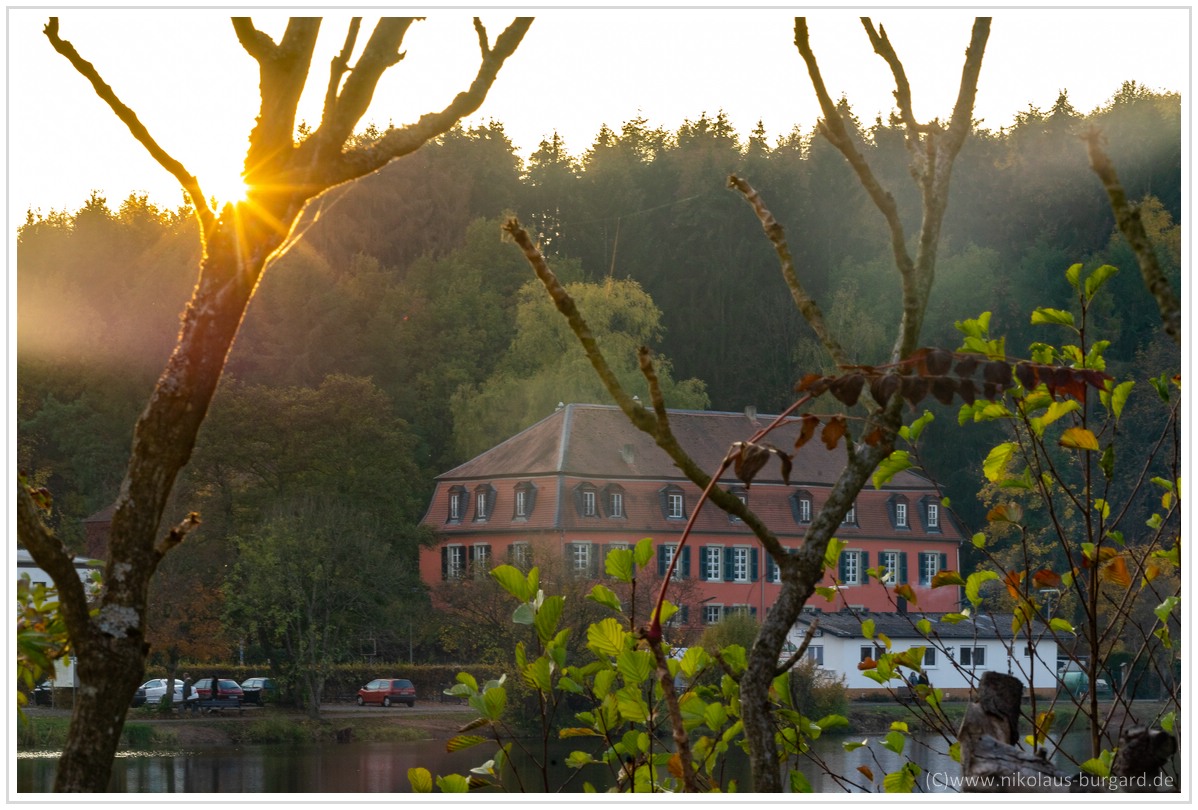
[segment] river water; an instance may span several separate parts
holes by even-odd
[[[409,793],[408,768],[425,767],[435,775],[466,773],[489,758],[495,748],[486,744],[450,754],[440,742],[364,742],[297,745],[255,745],[236,747],[208,747],[191,751],[151,752],[124,752],[117,758],[110,790],[119,793],[256,794]],[[909,759],[923,770],[915,789],[925,792],[955,791],[951,784],[961,771],[946,753],[947,745],[941,738],[912,736],[903,757],[879,746],[882,735],[869,735],[870,745],[847,753],[842,743],[860,738],[826,737],[816,741],[811,752],[820,764],[805,762],[800,767],[817,792],[857,792],[867,788],[867,778],[858,768],[869,769],[876,781],[870,790],[880,790],[881,776]],[[584,779],[603,791],[613,783],[603,766],[592,765],[576,771],[565,766],[564,759],[569,752],[582,747],[577,739],[553,743],[550,751],[551,773],[557,780],[549,790],[582,791]],[[24,793],[51,792],[57,762],[58,752],[20,753],[17,760],[17,791]],[[518,780],[531,792],[543,791],[539,769],[524,764],[504,780],[509,790],[519,790]],[[748,785],[748,767],[743,756],[729,757],[726,778]],[[1086,747],[1084,738],[1070,733],[1063,747],[1076,757]]]

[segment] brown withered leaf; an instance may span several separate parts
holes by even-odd
[[[734,445],[737,449],[734,461],[734,470],[737,477],[749,488],[753,480],[769,459],[770,453],[766,448],[760,445],[746,442],[738,442]]]
[[[871,657],[867,657],[857,665],[858,670],[863,671],[869,670],[877,668],[877,662]]]
[[[828,377],[812,373],[808,373],[796,384],[795,388],[796,392],[809,392],[813,398],[819,396],[826,391],[831,381]]]
[[[868,446],[873,447],[878,445],[884,437],[884,432],[880,427],[876,427],[863,437],[863,440]]]
[[[847,423],[844,416],[838,414],[830,418],[821,432],[821,439],[828,450],[834,450],[847,430]]]
[[[817,426],[820,424],[819,418],[811,414],[804,414],[801,418],[801,427],[800,432],[795,441],[794,448],[798,450],[811,439]]]
[[[957,379],[944,376],[938,376],[931,379],[931,391],[933,396],[940,402],[945,405],[951,405],[957,390]]]
[[[1038,367],[1033,364],[1025,362],[1020,362],[1015,367],[1015,375],[1023,387],[1029,392],[1035,389],[1039,381]]]
[[[1018,600],[1022,597],[1021,585],[1026,573],[1022,571],[1009,571],[1003,579],[1009,594],[1013,599]]]
[[[868,781],[873,782],[874,780],[874,775],[872,771],[868,766],[863,764],[864,765],[858,765],[856,769],[865,776]]]
[[[830,385],[829,389],[832,395],[847,406],[851,407],[855,405],[864,386],[865,378],[861,373],[854,373],[834,379]]]
[[[896,596],[902,597],[912,604],[917,606],[917,597],[911,585],[904,583],[895,587],[895,592]]]
[[[931,349],[927,355],[925,361],[927,371],[930,376],[942,376],[948,373],[949,369],[952,367],[953,357],[952,353],[943,349]]]
[[[977,393],[974,381],[971,379],[961,379],[958,385],[958,393],[962,400],[968,405],[972,406],[976,400]]]
[[[1035,588],[1056,588],[1060,586],[1062,581],[1061,576],[1048,569],[1041,569],[1034,574],[1032,578],[1032,583]]]
[[[682,779],[684,774],[683,765],[679,754],[674,752],[669,759],[667,765],[669,772],[677,779]]]
[[[1102,565],[1099,570],[1099,576],[1105,582],[1112,583],[1128,589],[1131,585],[1131,576],[1124,557],[1120,555],[1113,557]]]
[[[956,374],[963,378],[972,377],[979,365],[979,360],[977,356],[967,355],[959,359],[955,367]]]
[[[903,397],[914,407],[927,396],[930,386],[928,380],[922,377],[908,376],[901,377],[901,387]]]
[[[871,395],[879,405],[884,405],[888,402],[892,395],[900,389],[902,378],[898,375],[891,372],[871,380],[870,387]]]
[[[987,382],[994,383],[1002,388],[1010,386],[1012,379],[1012,372],[1011,367],[1006,361],[998,360],[993,360],[985,364],[983,368],[983,379]]]

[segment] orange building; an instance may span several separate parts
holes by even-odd
[[[651,537],[657,548],[658,575],[663,575],[701,492],[645,434],[633,427],[615,406],[566,405],[531,427],[436,479],[436,490],[423,522],[438,533],[439,546],[421,550],[420,575],[428,585],[478,574],[506,561],[524,568],[554,555],[579,577],[599,578],[605,551]],[[850,605],[876,611],[906,610],[906,603],[865,571],[883,566],[894,582],[911,585],[921,611],[950,612],[960,607],[957,587],[930,588],[931,578],[942,569],[958,570],[962,532],[926,478],[905,470],[878,491],[867,484],[836,535],[845,543],[836,574],[839,591],[834,603],[815,595],[808,606],[832,612]],[[693,627],[714,623],[733,610],[763,615],[776,598],[780,587],[777,567],[744,523],[707,503],[698,517],[674,576],[691,580],[681,622]],[[720,483],[740,498],[769,525],[786,548],[797,549],[844,465],[844,447],[829,452],[816,438],[797,451],[789,484],[782,482],[779,464],[771,461],[747,489],[730,471]],[[670,411],[671,427],[678,441],[705,470],[715,471],[733,443],[745,440],[773,418],[746,412]],[[800,427],[794,419],[771,433],[766,441],[790,450]],[[837,585],[830,571],[822,585]]]

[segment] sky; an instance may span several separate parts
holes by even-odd
[[[637,116],[670,130],[701,115],[724,111],[742,137],[762,121],[771,141],[798,127],[808,132],[817,119],[817,104],[793,40],[793,16],[805,12],[824,80],[835,97],[844,94],[866,124],[891,110],[893,81],[883,61],[871,51],[858,17],[867,15],[887,30],[911,80],[917,117],[949,117],[974,16],[988,10],[968,7],[915,9],[883,6],[850,11],[785,7],[742,9],[710,7],[638,9],[605,7],[524,9],[537,17],[519,50],[507,63],[482,108],[467,124],[498,121],[524,157],[556,130],[574,155],[586,151],[603,123],[615,129]],[[225,198],[233,191],[257,108],[257,66],[233,36],[229,8],[7,8],[7,204],[11,236],[28,211],[77,210],[96,189],[115,207],[131,193],[144,193],[161,206],[176,207],[183,195],[174,180],[144,152],[83,79],[50,46],[41,29],[53,12],[61,18],[61,35],[88,59],[167,151],[198,176],[207,194]],[[1084,7],[1041,9],[991,7],[992,29],[982,70],[975,116],[991,130],[1006,126],[1031,106],[1047,110],[1063,89],[1083,114],[1103,105],[1126,80],[1189,97],[1191,9]],[[477,66],[477,42],[469,16],[479,14],[493,39],[519,10],[467,7],[396,10],[428,16],[408,30],[404,60],[385,74],[363,123],[402,125],[443,106],[469,83]],[[330,59],[343,42],[349,11],[304,9],[325,17],[300,118],[316,124]],[[285,11],[269,8],[252,16],[260,29],[278,38],[286,23]],[[364,13],[362,43],[373,20]]]

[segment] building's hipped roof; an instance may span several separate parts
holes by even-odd
[[[487,479],[552,474],[581,475],[591,479],[621,479],[640,478],[656,480],[683,479],[682,473],[650,437],[633,426],[617,406],[574,404],[564,407],[520,433],[471,460],[439,476],[439,480]],[[744,413],[673,410],[669,412],[671,429],[677,440],[703,470],[715,471],[734,442],[746,440],[775,417],[763,415],[752,418]],[[831,485],[846,465],[843,445],[830,452],[816,435],[797,452],[790,484]],[[770,433],[765,441],[788,453],[794,452],[794,443],[800,431],[800,421],[793,418]],[[907,470],[895,476],[889,486],[896,488],[929,488],[928,480]],[[780,465],[773,459],[757,477],[757,482],[782,483]],[[735,479],[731,468],[724,478]]]
[[[835,613],[803,613],[797,621],[805,625],[818,620],[820,630],[829,635],[844,638],[862,638],[861,622],[866,619],[873,620],[875,636],[881,634],[893,639],[926,638],[915,626],[923,618],[932,623],[936,637],[944,639],[975,639],[980,641],[997,639],[1010,640],[1013,636],[1012,629],[1013,614],[981,614],[953,623],[943,621],[944,613],[911,613],[872,612],[855,615],[851,612],[844,611]],[[1044,626],[1036,623],[1034,633]]]

